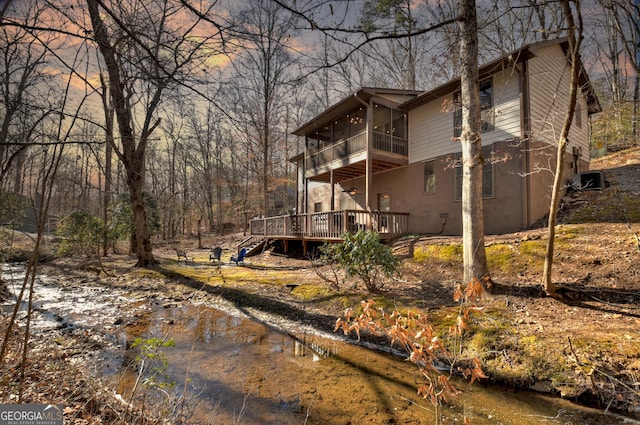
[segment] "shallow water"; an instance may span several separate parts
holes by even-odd
[[[43,279],[36,288],[36,331],[44,333],[82,332],[101,336],[101,351],[93,354],[95,369],[127,400],[137,378],[140,362],[134,361],[138,351],[130,348],[134,338],[167,338],[175,341],[175,346],[162,348],[167,360],[167,371],[158,378],[161,383],[175,382],[175,387],[146,392],[147,408],[155,402],[175,424],[180,416],[185,424],[390,424],[435,424],[436,420],[435,408],[415,394],[419,378],[415,366],[395,355],[373,351],[346,343],[331,333],[322,336],[303,332],[283,333],[249,317],[249,312],[236,310],[228,306],[226,312],[212,306],[172,303],[154,303],[146,299],[133,300],[123,294],[102,287],[60,288],[51,280]],[[440,424],[463,424],[466,416],[475,424],[618,424],[639,422],[531,392],[518,392],[458,381],[454,384],[463,392],[440,410]],[[5,280],[10,275],[17,284],[22,277],[18,268],[4,271]],[[144,389],[143,376],[138,385],[138,395]]]
[[[434,408],[416,394],[418,377],[415,366],[394,355],[376,352],[335,339],[305,334],[295,335],[278,332],[245,317],[234,316],[205,306],[176,306],[155,311],[147,327],[129,328],[127,338],[141,335],[172,338],[177,346],[165,349],[173,379],[179,382],[175,389],[177,395],[183,391],[186,376],[189,391],[196,396],[189,398],[190,423],[232,423],[237,419],[242,424],[436,424]],[[625,423],[624,419],[572,404],[566,401],[528,392],[514,392],[457,381],[456,386],[463,392],[441,411],[441,423],[464,423],[465,414],[475,424],[594,424]],[[130,388],[133,376],[119,381],[124,394]]]

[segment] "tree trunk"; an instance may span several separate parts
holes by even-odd
[[[634,145],[638,144],[638,122],[640,118],[638,108],[639,110],[640,96],[640,73],[636,68],[635,75],[634,91],[633,100],[633,106],[632,129],[632,136]],[[640,51],[637,55],[640,56]]]
[[[575,2],[577,18],[580,24],[576,26],[570,3],[573,0],[563,0],[562,4],[568,29],[569,59],[571,63],[569,96],[567,108],[558,143],[555,175],[549,215],[548,234],[543,274],[543,287],[546,293],[551,296],[555,295],[556,287],[551,277],[554,254],[555,229],[559,204],[562,195],[564,162],[569,133],[573,119],[577,100],[579,80],[579,74],[581,70],[581,60],[579,52],[582,34],[582,22],[579,2]]]
[[[147,267],[155,265],[157,263],[152,254],[152,247],[147,222],[147,217],[144,200],[142,171],[140,167],[141,160],[136,159],[129,164],[125,164],[127,176],[127,183],[130,193],[130,199],[132,207],[135,232],[134,231],[133,246],[134,253],[137,257],[136,267]]]
[[[103,256],[108,257],[108,250],[109,236],[107,230],[107,226],[109,215],[108,209],[111,197],[112,185],[112,168],[113,146],[115,145],[114,136],[114,115],[108,99],[109,94],[108,87],[101,73],[100,78],[102,92],[102,101],[105,118],[105,136],[106,140],[105,147],[105,184],[103,198],[103,222],[105,226],[105,231],[103,237],[103,245],[102,243]]]
[[[462,64],[461,75],[462,128],[460,140],[462,145],[462,166],[463,170],[462,185],[463,248],[464,276],[464,282],[471,282],[474,278],[490,281],[484,243],[484,225],[482,197],[482,177],[484,162],[482,154],[481,125],[481,112],[479,94],[478,50],[477,20],[475,0],[460,0],[459,4],[461,20],[459,24],[461,33],[460,51]]]
[[[144,145],[141,139],[140,146],[136,147],[134,132],[131,126],[133,120],[131,111],[128,106],[121,77],[119,65],[114,47],[110,43],[108,32],[99,12],[97,0],[87,0],[88,9],[91,19],[95,38],[106,65],[109,77],[109,87],[117,120],[123,149],[121,159],[124,163],[134,218],[135,235],[134,247],[137,258],[136,267],[146,267],[156,264],[153,254],[147,223],[143,195]]]

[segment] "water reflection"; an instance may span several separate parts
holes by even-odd
[[[176,340],[176,346],[166,350],[172,375],[178,383],[176,395],[188,390],[190,405],[188,423],[208,423],[214,417],[213,423],[263,424],[268,423],[291,424],[384,424],[391,423],[414,424],[435,424],[434,408],[415,394],[419,378],[414,367],[401,359],[310,334],[291,335],[273,331],[266,326],[237,315],[231,315],[206,307],[185,306],[158,310],[150,321],[151,325],[145,336],[168,336]],[[466,414],[474,424],[598,424],[629,423],[618,417],[575,406],[565,401],[525,392],[498,391],[477,385],[471,387],[459,382],[463,394],[442,410],[443,423],[463,423]],[[131,328],[128,337],[140,336],[139,329]]]
[[[315,342],[306,342],[306,335],[304,335],[302,340],[294,339],[294,355],[297,357],[302,356],[306,356],[311,354],[313,361],[319,361],[323,359],[333,355],[337,355],[339,351],[336,345],[330,346],[329,347],[321,345]]]

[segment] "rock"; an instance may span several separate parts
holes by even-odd
[[[280,400],[279,406],[281,410],[289,412],[298,413],[302,411],[301,400],[299,395],[295,395],[291,400]]]
[[[553,390],[552,385],[552,381],[548,380],[544,380],[546,381],[540,381],[533,384],[529,386],[529,389],[533,391],[544,393],[551,393]]]

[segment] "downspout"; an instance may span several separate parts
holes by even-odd
[[[332,213],[335,209],[335,186],[334,175],[334,171],[332,168],[330,171],[330,177],[331,193],[330,206],[330,210]]]

